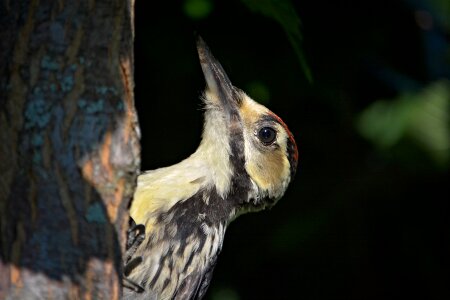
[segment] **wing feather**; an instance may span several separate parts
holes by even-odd
[[[217,254],[203,270],[197,270],[193,272],[183,280],[174,298],[174,299],[185,300],[187,299],[192,300],[199,300],[203,298],[206,292],[211,280],[214,268],[216,264],[217,260]]]

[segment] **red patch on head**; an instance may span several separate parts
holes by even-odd
[[[288,135],[289,139],[291,142],[293,146],[293,150],[294,150],[292,154],[295,162],[295,167],[297,166],[298,158],[298,151],[296,143],[293,135],[290,131],[287,126],[283,121],[282,119],[272,112],[270,110],[269,114],[275,119],[276,119],[279,124],[284,128]]]

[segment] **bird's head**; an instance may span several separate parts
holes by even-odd
[[[207,85],[204,96],[205,110],[205,119],[204,130],[201,148],[210,149],[203,154],[213,167],[216,186],[220,194],[236,193],[251,205],[251,210],[258,210],[272,205],[283,195],[296,172],[298,157],[298,150],[293,136],[283,121],[276,115],[264,106],[256,102],[239,89],[233,86],[221,65],[213,56],[202,38],[198,37],[197,47],[201,65]],[[246,190],[250,192],[245,195]]]

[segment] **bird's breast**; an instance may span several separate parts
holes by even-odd
[[[151,223],[151,229],[146,232],[146,237],[133,256],[142,258],[142,262],[130,271],[128,278],[144,287],[146,291],[150,291],[164,298],[170,298],[175,295],[185,279],[192,274],[204,274],[210,269],[221,249],[226,227],[231,213],[232,207],[213,190],[201,190],[188,199],[178,202],[169,209],[155,213],[147,223]]]

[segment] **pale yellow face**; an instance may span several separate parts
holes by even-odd
[[[270,198],[279,199],[284,193],[290,180],[290,165],[287,156],[287,143],[289,136],[284,127],[276,121],[278,117],[265,107],[257,103],[243,93],[243,100],[239,109],[244,127],[246,165],[245,167],[248,174],[265,196],[269,196]],[[275,130],[275,136],[274,141],[268,144],[262,142],[259,136],[259,131],[264,128],[269,128]]]

